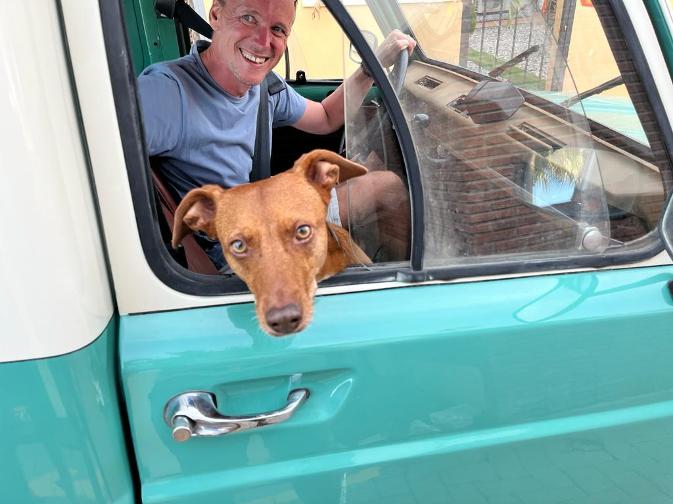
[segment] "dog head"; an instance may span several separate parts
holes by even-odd
[[[227,263],[248,286],[255,297],[257,317],[263,330],[272,335],[279,336],[300,331],[306,327],[312,318],[312,302],[318,281],[337,272],[349,263],[341,257],[338,261],[330,255],[337,253],[330,245],[326,217],[332,189],[340,182],[367,172],[366,168],[327,150],[315,150],[299,158],[291,169],[268,179],[227,189],[214,185],[207,185],[190,191],[181,202],[175,214],[172,244],[175,248],[191,230],[205,232],[209,237],[220,240]]]

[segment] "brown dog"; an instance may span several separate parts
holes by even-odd
[[[177,247],[190,230],[199,230],[221,242],[226,260],[235,273],[245,281],[255,297],[257,316],[263,330],[272,335],[279,336],[300,331],[306,327],[312,318],[312,300],[319,281],[335,274],[350,264],[370,264],[369,258],[350,238],[346,230],[325,220],[330,199],[330,191],[339,183],[367,172],[365,167],[326,150],[314,150],[298,159],[290,170],[264,180],[227,189],[214,185],[207,185],[190,191],[181,202],[175,214],[172,246]]]

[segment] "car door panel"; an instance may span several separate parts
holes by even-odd
[[[486,216],[440,204],[424,214],[431,204],[423,198],[434,190],[450,202],[468,199],[486,213],[513,202],[488,198],[491,180],[477,180],[472,194],[454,179],[504,168],[497,143],[489,142],[488,128],[459,116],[478,147],[489,147],[475,160],[465,140],[447,150],[460,131],[444,117],[456,97],[442,96],[442,82],[456,72],[444,47],[450,38],[421,36],[431,27],[451,30],[451,23],[425,23],[433,12],[453,12],[454,26],[472,26],[461,4],[403,7],[417,21],[419,49],[440,41],[433,61],[416,50],[406,89],[396,97],[381,78],[377,83],[404,155],[415,215],[435,216],[437,226],[424,228],[422,220],[414,221],[415,269],[401,268],[399,277],[423,282],[444,267],[441,278],[454,278],[465,271],[450,268],[468,264],[471,274],[493,274],[483,261],[502,264],[496,273],[549,271],[539,276],[443,283],[344,293],[344,286],[317,297],[313,322],[305,332],[285,338],[271,338],[258,328],[253,303],[176,310],[190,303],[205,305],[214,291],[184,290],[207,279],[191,277],[181,283],[160,277],[181,300],[161,307],[165,312],[150,312],[119,297],[128,314],[120,318],[120,355],[122,379],[143,502],[292,503],[432,503],[673,502],[673,379],[669,363],[673,342],[672,265],[560,274],[554,270],[587,264],[611,267],[629,261],[628,253],[644,246],[636,240],[624,246],[625,255],[599,250],[584,264],[575,238],[560,247],[539,233],[524,235],[535,226],[498,213]],[[178,394],[194,390],[214,393],[220,414],[245,415],[283,408],[292,389],[307,388],[311,395],[286,422],[217,437],[197,437],[177,443],[164,419],[165,404]],[[350,4],[355,18],[344,15],[345,2],[324,1],[350,31],[384,20],[387,28],[413,26],[398,22],[403,8],[395,3],[378,2],[379,16],[356,11],[370,9],[374,2]],[[326,139],[312,138],[289,128],[275,131],[273,170],[285,169],[301,153],[326,141],[336,151],[339,132]],[[452,227],[479,236],[478,248],[455,251],[453,239],[435,249],[441,253],[424,264],[423,247]],[[573,114],[572,135],[586,143],[600,136],[580,111]],[[576,200],[581,211],[595,203],[603,218],[596,221],[617,228],[617,215],[598,197]],[[458,72],[466,94],[486,75],[480,46],[479,71]],[[307,84],[301,92],[319,101],[329,89],[319,82]],[[514,250],[496,249],[495,241],[521,237]],[[563,55],[562,44],[549,35],[548,56]],[[567,116],[550,107],[543,117],[556,123]],[[595,2],[580,9],[620,7],[622,2]],[[550,70],[565,76],[565,57],[558,57]],[[381,74],[373,55],[361,48],[370,69]],[[413,176],[416,154],[429,178]],[[508,207],[513,216],[531,202],[526,199]],[[634,92],[644,103],[652,98],[652,89]],[[128,165],[132,187],[142,167]],[[670,171],[666,152],[661,148],[663,177]],[[480,17],[482,36],[494,21]],[[649,226],[638,237],[655,241]],[[156,299],[158,290],[146,285],[149,299]],[[359,115],[371,124],[380,115]],[[426,66],[421,75],[412,75],[421,62]],[[226,296],[236,288],[222,289],[215,294]],[[576,187],[606,189],[600,183]],[[525,143],[516,153],[530,156]],[[352,132],[367,131],[351,122]],[[138,220],[152,214],[140,209]],[[504,220],[514,225],[497,230]],[[467,166],[481,159],[485,166]],[[373,280],[364,274],[355,281]],[[616,54],[633,56],[621,48]]]
[[[317,297],[312,326],[296,336],[275,339],[258,330],[252,303],[122,317],[120,331],[123,382],[145,502],[303,502],[486,502],[498,495],[510,497],[496,502],[559,502],[561,497],[586,501],[593,492],[628,496],[642,503],[655,494],[665,502],[673,498],[666,468],[673,467],[673,381],[668,358],[673,350],[673,304],[667,285],[673,277],[671,268],[646,268],[392,289]],[[230,415],[258,413],[282,407],[290,389],[309,388],[311,396],[286,423],[210,438],[195,438],[177,444],[162,417],[164,405],[174,395],[195,389],[214,392],[220,413]]]

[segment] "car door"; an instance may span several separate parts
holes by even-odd
[[[381,101],[346,118],[348,152],[366,153],[377,145],[380,158],[395,164],[409,188],[413,226],[408,261],[353,268],[320,286],[312,324],[298,335],[274,339],[258,329],[252,298],[237,280],[193,274],[173,264],[160,239],[148,186],[130,68],[121,68],[124,41],[114,4],[100,3],[119,126],[123,163],[92,152],[97,182],[118,180],[101,190],[100,200],[119,309],[119,353],[121,380],[143,502],[293,503],[672,502],[673,376],[670,372],[673,269],[657,230],[670,180],[668,101],[670,75],[646,67],[664,61],[644,6],[619,2],[557,2],[553,14],[538,3],[502,2],[495,14],[480,2],[345,2],[325,0],[325,6],[348,35],[376,80]],[[600,57],[609,60],[628,85],[617,98],[636,113],[644,141],[592,118],[585,103],[563,104],[604,80],[579,82],[582,40],[598,33],[606,43]],[[403,88],[397,93],[359,30],[374,21],[382,35],[397,27],[415,35],[420,45],[408,64]],[[538,44],[535,71],[506,64],[518,54],[515,42],[500,54],[501,35],[527,27],[526,37],[542,30],[544,40],[525,42],[523,52]],[[242,430],[251,415],[282,413],[282,423],[262,419],[258,427]],[[214,436],[223,416],[238,418],[234,432]],[[397,141],[391,150],[379,141],[388,120]],[[553,30],[555,18],[576,23],[574,35]],[[486,33],[496,33],[490,53]],[[110,148],[92,135],[92,145]],[[503,73],[485,78],[498,67]]]

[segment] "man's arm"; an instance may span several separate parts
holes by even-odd
[[[371,88],[373,80],[359,69],[353,74],[331,94],[321,102],[308,100],[305,112],[302,116],[293,126],[300,130],[316,134],[327,134],[338,130],[344,123],[344,88],[348,85],[349,93],[349,102],[358,104],[354,107],[359,106],[368,90]]]
[[[316,134],[327,134],[335,131],[343,126],[345,117],[344,110],[344,90],[346,86],[349,90],[347,107],[352,111],[360,106],[366,94],[371,87],[373,80],[364,74],[362,69],[358,69],[331,94],[321,102],[308,101],[306,109],[303,115],[293,126],[303,131]],[[382,44],[377,51],[377,56],[385,68],[392,65],[401,51],[406,50],[411,54],[417,42],[398,30],[393,30]]]
[[[174,80],[164,75],[158,74],[142,74],[138,79],[138,87],[140,107],[143,118],[143,123],[147,148],[150,156],[166,154],[175,148],[178,144],[182,133],[183,125],[182,109],[179,86]]]

